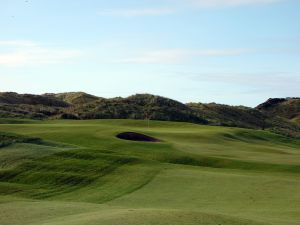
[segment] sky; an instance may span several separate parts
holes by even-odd
[[[183,102],[214,102],[233,105],[255,106],[271,97],[300,97],[300,0],[109,0],[0,0],[0,91],[9,91],[34,94],[82,91],[102,97],[127,96],[138,93],[148,93],[164,96]]]

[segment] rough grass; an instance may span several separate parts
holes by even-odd
[[[39,143],[26,143],[23,139],[0,148],[0,224],[69,224],[96,224],[107,225],[124,224],[135,225],[198,224],[208,225],[223,224],[234,225],[277,224],[285,225],[299,224],[300,216],[300,141],[264,131],[193,125],[194,124],[151,121],[149,128],[146,121],[126,120],[55,121],[0,124],[0,132],[10,133],[13,137],[38,137]],[[116,138],[115,135],[122,132],[136,132],[145,134],[163,141],[155,143],[133,142]]]

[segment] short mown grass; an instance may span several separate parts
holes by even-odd
[[[19,121],[6,119],[0,126],[0,141],[4,143],[0,149],[0,224],[76,224],[80,225],[87,224],[105,225],[116,224],[163,224],[198,224],[206,225],[223,224],[232,225],[277,224],[285,225],[299,224],[300,214],[300,140],[286,137],[264,131],[196,125],[185,123],[150,121],[149,128],[147,121],[127,120],[102,120],[80,121],[59,120],[45,121]],[[117,134],[122,132],[136,132],[146,134],[162,141],[154,143],[133,142],[116,138]]]

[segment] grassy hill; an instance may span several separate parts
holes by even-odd
[[[73,105],[80,104],[84,104],[92,102],[97,100],[101,98],[82,92],[65,92],[67,93],[50,94],[46,94],[43,96],[50,97],[54,97],[59,99],[65,102]]]
[[[292,121],[287,119],[287,118],[276,115],[276,113],[271,114],[257,108],[252,108],[241,106],[232,106],[220,104],[212,103],[207,104],[197,103],[189,103],[188,106],[195,111],[197,115],[208,120],[208,124],[220,126],[238,127],[245,128],[268,130],[278,133],[282,134],[296,137],[300,137],[300,127],[294,122],[298,122],[296,120]]]
[[[76,112],[79,117],[85,119],[147,119],[169,121],[178,121],[189,122],[202,123],[204,124],[208,122],[201,117],[195,115],[194,111],[184,104],[177,101],[166,98],[160,96],[156,96],[147,94],[139,94],[131,96],[127,98],[123,98],[101,99],[97,101],[81,105],[74,106],[69,113]]]
[[[48,118],[55,115],[62,113],[63,109],[71,106],[67,103],[53,96],[34,95],[28,94],[19,94],[12,92],[0,92],[0,118],[22,118],[43,119]]]
[[[40,105],[56,107],[67,107],[69,104],[66,102],[58,99],[53,96],[34,95],[30,94],[18,94],[14,92],[0,92],[0,103],[3,104],[11,104],[16,105],[20,104],[21,105]]]
[[[300,98],[272,98],[261,104],[256,107],[257,109],[272,115],[275,115],[283,117],[287,119],[294,120],[299,120],[300,116]]]
[[[197,103],[189,103],[188,106],[195,110],[199,115],[208,120],[210,124],[222,126],[240,127],[247,128],[264,129],[271,126],[271,123],[267,123],[267,116],[262,113],[258,110],[247,107],[241,106],[232,106],[220,104],[212,103],[207,104]]]
[[[213,103],[208,104],[196,103],[185,104],[165,97],[146,94],[138,94],[123,98],[119,97],[115,98],[101,98],[82,92],[71,92],[55,94],[33,95],[26,94],[22,95],[11,92],[0,93],[0,117],[5,118],[55,119],[143,119],[169,121],[192,122],[192,123],[258,129],[268,129],[275,132],[291,136],[300,137],[299,115],[300,111],[299,105],[300,101],[296,98],[290,99],[269,100],[256,108],[252,108],[241,106],[232,106]]]
[[[180,121],[200,123],[208,123],[205,119],[198,116],[186,105],[177,101],[159,96],[157,96],[146,94],[139,94],[123,98],[122,97],[107,99],[98,97],[81,92],[74,92],[55,94],[33,95],[20,95],[10,92],[5,93],[0,93],[0,117],[5,118],[23,118],[40,119],[51,118],[74,119],[144,119],[148,118],[154,120]]]
[[[255,225],[261,224],[292,225],[299,224],[300,216],[300,139],[290,138],[266,131],[237,128],[208,126],[187,123],[150,121],[150,126],[143,120],[63,120],[39,121],[2,120],[0,131],[6,139],[12,140],[0,149],[0,225],[16,224],[67,225],[71,224],[82,225],[94,224],[109,225],[123,224],[127,225],[181,225],[185,224],[210,225],[220,224],[225,225]],[[156,138],[161,142],[140,142],[117,139],[116,135],[123,132],[136,132]],[[41,141],[29,143],[20,137],[35,137]]]

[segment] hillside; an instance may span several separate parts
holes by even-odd
[[[3,104],[23,105],[40,105],[54,107],[66,107],[70,105],[68,103],[53,96],[34,95],[30,94],[18,94],[14,92],[0,92],[0,103]]]
[[[300,98],[272,98],[270,99],[269,99],[265,102],[257,106],[256,108],[261,111],[267,113],[271,115],[275,115],[283,117],[287,119],[292,120],[299,121],[300,117]]]
[[[61,113],[64,108],[70,107],[70,104],[53,96],[49,96],[26,94],[18,94],[14,92],[0,92],[0,118],[23,118],[40,119],[44,119]]]
[[[300,127],[296,123],[278,115],[274,114],[270,114],[256,108],[252,108],[241,106],[232,106],[220,104],[212,103],[207,104],[197,103],[189,103],[188,106],[196,112],[196,114],[208,120],[208,124],[219,126],[239,127],[243,128],[260,129],[267,129],[277,133],[293,136],[300,137]]]
[[[147,119],[156,120],[175,121],[190,122],[206,124],[208,122],[201,117],[194,114],[193,110],[186,105],[177,101],[159,96],[157,96],[146,94],[138,94],[124,98],[100,99],[96,101],[85,104],[80,105],[76,105],[67,112],[73,113],[79,116],[79,118],[86,119]]]
[[[15,93],[1,93],[2,99],[0,102],[0,117],[27,118],[35,119],[52,118],[75,119],[107,119],[111,118],[116,119],[144,119],[148,118],[154,120],[180,121],[200,123],[207,123],[206,120],[194,114],[193,110],[184,104],[164,97],[145,94],[139,94],[124,98],[121,97],[108,99],[98,97],[81,92],[69,92],[69,93],[34,95],[19,95]]]
[[[207,104],[199,103],[189,103],[188,106],[198,113],[198,115],[208,120],[210,124],[222,126],[227,126],[240,127],[260,129],[264,129],[271,126],[271,124],[267,122],[267,116],[263,114],[263,113],[256,109],[251,108],[242,106],[232,106],[220,104],[212,103]]]
[[[82,92],[64,92],[66,93],[50,94],[46,94],[43,96],[51,96],[59,99],[67,103],[72,105],[83,104],[89,103],[97,100],[101,98]]]
[[[283,134],[294,136],[300,136],[300,127],[296,124],[300,117],[299,99],[293,98],[274,100],[270,100],[255,108],[251,108],[242,106],[232,106],[213,103],[208,104],[198,103],[193,103],[185,104],[165,97],[146,94],[138,94],[123,98],[119,97],[115,98],[103,98],[95,96],[82,92],[72,92],[53,94],[35,95],[25,94],[23,95],[11,92],[0,93],[0,117],[5,118],[53,119],[143,119],[167,121],[171,121],[190,122],[194,123],[257,129],[268,129]]]
[[[68,225],[72,224],[81,225],[203,225],[297,225],[300,219],[300,144],[299,140],[260,130],[211,126],[173,122],[151,121],[149,127],[146,121],[137,120],[60,120],[40,121],[4,120],[0,127],[0,140],[7,140],[6,144],[0,148],[0,225]],[[117,138],[119,134],[128,131],[146,135],[161,141],[147,142],[130,141]],[[30,136],[34,140],[40,140],[27,143]]]

